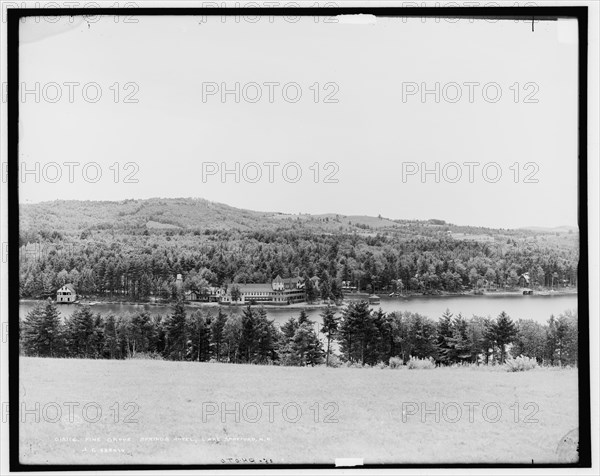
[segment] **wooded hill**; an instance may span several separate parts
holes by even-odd
[[[154,199],[117,202],[57,201],[20,205],[21,296],[36,297],[52,293],[66,282],[72,282],[81,294],[117,294],[132,299],[144,299],[151,295],[170,298],[176,273],[183,273],[186,289],[196,289],[231,282],[269,282],[275,276],[318,275],[324,285],[323,296],[340,297],[342,281],[351,281],[366,291],[397,290],[416,292],[459,292],[483,285],[494,287],[516,287],[520,273],[530,273],[532,285],[549,286],[577,285],[578,232],[565,228],[555,231],[509,230],[453,225],[437,219],[419,221],[335,214],[299,215],[244,210],[201,199]]]

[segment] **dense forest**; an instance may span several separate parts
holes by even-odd
[[[505,363],[509,351],[512,356],[526,356],[543,365],[577,365],[578,357],[577,313],[567,311],[556,318],[552,315],[544,326],[530,319],[514,321],[504,312],[494,319],[474,316],[466,320],[461,314],[454,316],[448,310],[436,320],[411,312],[386,312],[370,309],[368,301],[353,301],[339,312],[329,306],[321,312],[322,322],[317,331],[303,310],[279,327],[268,318],[264,308],[247,306],[241,314],[226,314],[221,307],[216,313],[206,309],[187,313],[181,301],[174,303],[170,315],[152,315],[146,311],[116,316],[94,314],[89,306],[81,306],[69,317],[62,319],[55,303],[50,299],[36,305],[20,325],[21,353],[32,356],[105,359],[156,358],[183,361],[205,361],[297,366],[332,365],[384,366],[396,359],[406,364],[411,358],[430,359],[440,365]],[[340,353],[333,351],[336,344]]]
[[[20,297],[41,298],[52,296],[64,283],[72,283],[80,295],[144,301],[151,297],[175,300],[176,296],[175,276],[182,273],[185,289],[201,292],[208,287],[236,283],[270,282],[275,276],[319,276],[321,284],[320,298],[340,299],[344,280],[366,292],[395,291],[414,293],[462,292],[482,287],[507,289],[516,288],[520,274],[529,272],[532,287],[553,287],[576,286],[579,238],[577,230],[499,230],[451,225],[441,220],[415,221],[358,216],[326,215],[292,215],[246,211],[198,199],[151,199],[116,202],[56,201],[20,206]]]

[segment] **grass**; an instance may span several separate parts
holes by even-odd
[[[225,458],[252,458],[257,462],[266,458],[274,463],[333,463],[335,458],[364,458],[365,463],[436,463],[489,462],[536,463],[559,462],[556,452],[559,439],[578,426],[577,399],[577,371],[537,369],[513,373],[457,368],[437,368],[432,370],[328,368],[292,368],[204,363],[134,360],[124,361],[21,358],[20,392],[21,408],[34,409],[39,402],[39,422],[35,421],[36,414],[21,414],[20,437],[20,459],[24,464],[125,464],[132,463],[221,464]],[[203,402],[226,403],[228,410],[254,402],[264,410],[257,422],[234,421],[235,415],[209,415]],[[303,412],[299,422],[292,423],[284,419],[281,409],[287,402],[295,402]],[[84,420],[82,406],[92,401],[102,409],[102,418],[96,423]],[[498,422],[493,423],[483,419],[482,406],[496,403],[503,412]],[[456,408],[449,405],[445,414],[440,407],[453,401],[465,411],[455,424]],[[336,423],[322,421],[336,408],[328,402],[337,404]],[[434,409],[437,401],[441,410],[422,418],[421,408]],[[479,402],[470,423],[467,402]],[[71,423],[66,402],[76,402]],[[276,402],[271,423],[266,402]],[[123,422],[137,407],[136,423]],[[526,423],[522,420],[536,409],[535,422]],[[515,413],[509,406],[516,403],[519,408],[518,423],[514,421]],[[249,407],[247,415],[250,420],[256,416],[255,407]],[[62,416],[55,424],[56,405],[62,409]],[[295,410],[289,407],[288,420],[295,419]],[[141,438],[166,438],[170,441],[148,441]],[[97,412],[91,407],[87,420],[92,420]],[[487,415],[491,422],[496,413],[492,407]],[[315,418],[315,402],[320,410],[316,423]],[[136,405],[124,408],[129,401]]]

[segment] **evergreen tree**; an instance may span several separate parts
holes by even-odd
[[[410,355],[423,359],[434,356],[436,351],[436,323],[430,319],[417,313],[409,313],[407,321],[410,346]]]
[[[153,328],[151,345],[150,346],[150,350],[157,353],[161,354],[165,354],[166,340],[166,333],[164,327],[164,321],[163,316],[157,314],[157,315],[152,316],[151,320],[152,328]]]
[[[304,276],[304,287],[306,295],[307,302],[312,303],[318,296],[318,292],[313,282],[309,277],[307,273]]]
[[[306,365],[314,366],[322,364],[323,360],[324,353],[322,343],[319,338],[312,325],[309,330],[306,349],[305,353],[306,359]]]
[[[256,312],[255,324],[256,328],[255,332],[256,338],[257,361],[261,363],[269,363],[275,361],[277,357],[277,343],[279,339],[279,336],[273,320],[269,320],[265,309],[261,305]]]
[[[103,331],[104,336],[103,355],[109,359],[115,359],[121,357],[118,344],[119,341],[117,327],[117,322],[114,315],[111,312],[104,320],[104,333]]]
[[[485,339],[484,335],[487,328],[487,318],[477,317],[479,316],[473,316],[468,322],[468,337],[470,349],[470,358],[471,362],[479,364],[479,355],[484,353],[486,364],[490,346],[489,342]]]
[[[322,362],[322,346],[313,328],[310,324],[304,323],[298,327],[291,341],[292,356],[293,355],[297,365],[304,366],[309,365],[313,366]]]
[[[281,326],[279,338],[278,353],[279,359],[282,365],[299,365],[300,360],[293,345],[293,340],[298,329],[300,327],[297,321],[294,317],[291,317]]]
[[[347,307],[342,312],[342,319],[340,327],[340,346],[343,354],[348,361],[359,361],[364,365],[371,357],[368,352],[369,343],[375,333],[375,328],[368,301],[363,300],[349,303]]]
[[[61,324],[58,310],[55,303],[49,299],[46,303],[37,303],[32,310],[28,312],[21,331],[23,347],[26,354],[43,357],[52,357],[60,355],[62,342],[61,335]]]
[[[546,332],[546,355],[551,365],[557,364],[561,366],[567,364],[577,364],[577,356],[578,328],[576,315],[570,313],[561,315],[558,319],[552,315],[549,320]]]
[[[222,354],[222,350],[224,339],[224,330],[227,320],[227,315],[219,308],[216,318],[212,322],[210,326],[211,338],[211,344],[213,347],[213,353],[215,356],[217,361],[221,361]]]
[[[446,364],[452,363],[450,341],[453,335],[452,328],[452,320],[453,316],[449,309],[446,310],[438,321],[437,326],[437,335],[436,344],[439,362]]]
[[[129,344],[128,355],[134,355],[137,353],[144,353],[148,352],[154,337],[154,329],[150,315],[147,311],[142,311],[134,314],[129,322],[129,338],[128,340]]]
[[[301,326],[307,324],[313,324],[313,320],[312,322],[308,317],[308,315],[305,309],[300,310],[300,314],[298,320],[298,325]]]
[[[66,320],[65,331],[65,345],[67,349],[67,355],[80,358],[98,358],[102,353],[102,341],[103,337],[102,332],[102,321],[99,315],[94,316],[89,306],[81,306]]]
[[[452,334],[448,342],[451,351],[450,360],[452,362],[463,362],[468,361],[471,357],[471,347],[468,332],[468,323],[460,313],[453,321],[451,330]]]
[[[488,364],[490,359],[490,349],[491,351],[491,358],[493,363],[496,359],[496,348],[497,344],[496,337],[496,325],[495,321],[490,318],[485,318],[484,322],[483,337],[484,348],[485,358],[485,363]]]
[[[242,318],[238,315],[230,315],[227,319],[223,331],[223,336],[227,357],[227,361],[236,363],[240,361],[240,352],[243,329]]]
[[[322,363],[323,359],[323,352],[322,345],[314,329],[314,322],[309,319],[305,311],[302,310],[297,321],[293,316],[281,327],[281,331],[279,335],[279,346],[278,353],[281,364],[285,365],[302,366],[309,365],[313,366]]]
[[[257,329],[255,312],[249,304],[242,312],[242,332],[240,346],[240,357],[246,362],[253,362],[255,357],[256,344],[257,340]]]
[[[343,298],[343,293],[342,286],[341,282],[337,279],[332,279],[330,283],[330,294],[333,299],[337,302],[341,301]]]
[[[198,361],[208,361],[210,358],[210,330],[211,320],[209,316],[204,316],[200,310],[197,310],[189,317],[188,328],[189,343],[188,348],[188,359]]]
[[[578,361],[578,320],[577,311],[567,311],[561,314],[558,319],[558,334],[561,344],[561,354],[560,358],[561,364],[572,365],[577,365]]]
[[[339,319],[335,315],[335,309],[328,305],[321,314],[322,320],[322,326],[320,332],[324,334],[327,340],[326,357],[326,366],[329,366],[330,349],[331,343],[335,338],[338,332],[339,326]]]
[[[512,342],[517,333],[516,327],[511,318],[503,311],[492,325],[491,329],[494,339],[500,350],[500,364],[505,362],[506,346]]]
[[[174,360],[183,360],[186,353],[187,343],[188,339],[186,325],[186,314],[183,302],[182,300],[178,300],[173,307],[173,312],[167,319],[165,324],[166,340],[167,343],[166,350],[167,357]]]
[[[519,319],[516,324],[517,332],[511,350],[512,357],[517,357],[521,355],[527,356],[531,358],[535,358],[539,364],[543,362],[545,353],[546,335],[544,326],[532,320],[527,320]]]

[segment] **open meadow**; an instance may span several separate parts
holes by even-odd
[[[335,458],[364,458],[365,463],[533,463],[563,462],[555,452],[560,439],[578,426],[577,373],[575,369],[541,369],[511,373],[495,368],[440,368],[425,370],[362,368],[288,367],[143,360],[84,360],[21,357],[20,384],[20,461],[24,464],[70,463],[91,464],[166,463],[180,464],[265,463],[333,463]]]

